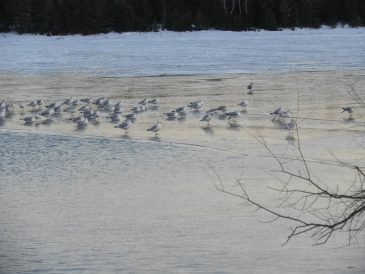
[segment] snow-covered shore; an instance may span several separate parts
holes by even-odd
[[[250,73],[270,71],[308,71],[365,68],[365,28],[323,28],[319,29],[309,29],[285,30],[277,32],[264,31],[252,32],[209,31],[187,32],[125,33],[119,34],[113,33],[85,36],[76,35],[70,36],[56,36],[50,37],[38,35],[20,35],[12,33],[6,33],[0,34],[0,46],[2,58],[0,60],[0,72],[40,73],[83,72],[106,76],[137,76],[182,75],[238,73]]]

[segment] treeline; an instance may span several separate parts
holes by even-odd
[[[351,26],[365,26],[365,0],[0,0],[0,32],[15,31],[19,33],[37,33],[49,35],[79,34],[83,35],[108,32],[147,31],[165,30],[182,31],[211,29],[230,30],[251,30],[260,29],[277,30],[283,28],[306,27],[316,28],[322,25],[334,26],[338,24],[347,24]]]

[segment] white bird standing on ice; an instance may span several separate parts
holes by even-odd
[[[278,107],[278,108],[274,110],[274,111],[269,114],[273,115],[278,115],[280,111],[281,111],[285,110],[281,107]]]
[[[126,119],[132,121],[130,122],[134,122],[137,118],[137,116],[135,112],[130,113],[123,116],[126,118]]]
[[[282,107],[278,107],[278,108],[274,110],[274,111],[269,114],[274,115],[273,119],[272,120],[274,121],[276,117],[285,118],[289,118],[293,115],[292,114],[289,110],[286,110]]]
[[[253,94],[253,83],[252,82],[247,86],[248,92],[248,94],[251,95]]]
[[[238,105],[242,107],[242,108],[246,108],[248,105],[248,101],[246,100],[242,100],[244,101],[241,101]]]
[[[33,100],[35,101],[32,101],[28,104],[26,105],[29,106],[33,107],[37,106],[37,100]]]
[[[84,118],[84,117],[78,121],[77,122],[77,128],[79,129],[83,129],[87,127],[88,125],[88,118]]]
[[[212,108],[207,111],[207,113],[215,112],[217,111],[226,112],[227,108],[227,106],[223,105],[221,105],[215,108]]]
[[[207,113],[200,121],[207,122],[207,126],[209,127],[210,123],[209,125],[210,120],[217,114],[214,112],[209,112],[211,113]]]
[[[0,125],[3,125],[5,122],[6,115],[6,111],[5,110],[1,110],[0,113]]]
[[[188,108],[189,107],[195,110],[195,111],[199,111],[202,108],[203,104],[202,100],[197,100],[199,101],[195,101],[188,104]]]
[[[22,118],[19,120],[23,120],[26,126],[27,125],[32,125],[37,119],[41,119],[40,118],[39,116],[29,116],[27,117]]]
[[[181,117],[185,117],[187,114],[185,106],[181,106],[183,107],[179,107],[175,109],[175,112]]]
[[[125,134],[127,134],[128,130],[131,126],[132,125],[132,121],[130,119],[126,119],[125,121],[120,124],[116,126],[115,127],[115,128],[119,128],[125,130]]]
[[[237,122],[237,120],[235,120],[241,116],[241,112],[239,111],[234,111],[232,112],[226,112],[225,114],[228,118],[229,122],[231,125],[234,124],[238,123]],[[232,124],[230,122],[232,121]]]
[[[155,134],[156,137],[158,134],[158,130],[159,132],[162,126],[160,122],[158,120],[157,123],[151,127],[146,130],[149,131],[156,133]]]
[[[153,105],[159,104],[159,100],[156,98],[154,99],[148,100],[149,105],[150,104],[155,104]]]
[[[177,117],[177,113],[174,109],[173,111],[165,113],[162,113],[167,116],[167,119],[171,119],[169,120],[176,119]]]

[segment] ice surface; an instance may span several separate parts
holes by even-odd
[[[0,130],[0,273],[144,273],[148,272],[169,273],[363,273],[365,268],[363,237],[351,246],[342,247],[347,241],[347,233],[339,233],[325,246],[313,247],[308,236],[298,237],[282,248],[290,223],[260,223],[272,218],[241,205],[242,201],[216,191],[210,168],[214,167],[228,190],[239,191],[235,180],[244,171],[244,182],[251,194],[271,207],[281,203],[266,186],[277,187],[272,171],[278,168],[263,147],[255,141],[249,133],[262,135],[274,152],[293,157],[296,143],[286,141],[287,132],[273,124],[269,113],[279,106],[285,106],[296,114],[299,108],[301,143],[315,175],[330,186],[344,188],[352,183],[353,175],[340,172],[337,165],[317,165],[317,161],[328,161],[329,150],[342,160],[364,166],[364,110],[348,91],[351,84],[361,97],[365,94],[364,45],[365,29],[322,29],[274,32],[226,32],[212,31],[181,33],[133,33],[86,36],[49,37],[30,35],[2,34],[0,40],[0,99],[17,104],[15,116],[7,118]],[[89,96],[95,98],[105,96],[124,103],[127,111],[143,98],[160,98],[160,109],[141,113],[127,136],[110,123],[103,112],[99,125],[91,125],[83,131],[77,131],[66,113],[50,125],[24,126],[18,103],[27,103],[32,99],[43,99],[47,103],[73,97],[78,99]],[[238,122],[239,127],[231,128],[226,121],[215,119],[209,129],[199,121],[205,110],[225,104],[232,112],[243,98],[249,100],[249,106]],[[205,101],[201,114],[189,112],[186,121],[166,121],[163,113],[197,99]],[[158,139],[145,131],[158,119],[164,123]],[[125,77],[130,75],[215,74],[177,77]],[[349,121],[341,108],[348,105],[354,108],[354,120]],[[246,86],[254,81],[254,94],[248,97]],[[250,72],[250,74],[227,74],[230,72]]]

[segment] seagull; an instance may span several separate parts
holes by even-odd
[[[104,97],[100,97],[102,98],[99,98],[93,103],[99,106],[103,105],[105,99],[106,101],[106,98]]]
[[[278,108],[274,110],[274,111],[269,114],[273,115],[278,115],[279,112],[285,109],[281,108],[283,107],[278,107]]]
[[[5,111],[1,111],[0,114],[0,126],[4,125],[6,120],[6,118],[5,120],[6,115]]]
[[[187,114],[186,107],[184,106],[180,107],[179,107],[175,109],[175,112],[178,114],[179,118],[177,118],[181,121],[186,119]]]
[[[120,124],[116,126],[115,127],[115,128],[119,128],[125,130],[125,134],[127,134],[128,130],[131,126],[132,124],[132,120],[128,119],[127,119]]]
[[[51,104],[44,106],[49,109],[50,108],[54,108],[59,106],[59,103],[51,103]]]
[[[179,107],[175,109],[175,111],[178,115],[182,116],[186,116],[187,115],[186,108],[185,106],[181,106],[183,107]]]
[[[0,125],[3,125],[5,122],[6,115],[6,111],[5,110],[1,110],[3,111],[0,111]]]
[[[157,98],[155,99],[148,100],[148,103],[151,104],[159,104],[159,100]]]
[[[344,112],[348,112],[349,116],[347,119],[347,121],[351,121],[355,119],[353,117],[352,115],[353,111],[352,107],[348,106],[346,107],[341,108],[343,109],[342,113]]]
[[[169,120],[176,119],[177,117],[177,113],[174,109],[173,111],[165,113],[162,113],[167,116],[167,119],[171,119]]]
[[[84,99],[80,99],[80,101],[87,104],[90,104],[94,101],[90,98],[82,98]]]
[[[144,99],[138,102],[138,104],[142,105],[146,105],[148,101],[145,97]]]
[[[90,115],[94,112],[93,110],[90,106],[84,106],[79,109],[80,110],[80,114],[81,112],[84,116],[88,115]]]
[[[0,107],[0,109],[6,108],[5,109],[5,111],[8,112],[13,112],[14,108],[14,104],[10,103],[9,104],[5,104],[5,107]]]
[[[83,116],[80,116],[76,117],[72,117],[68,119],[75,123],[77,123],[82,120],[86,118]]]
[[[229,119],[233,118],[237,118],[240,117],[240,111],[234,111],[232,112],[226,112],[225,115],[229,117]]]
[[[292,114],[289,110],[285,111],[280,111],[278,115],[282,118],[289,118],[293,115]]]
[[[209,112],[211,113],[207,113],[200,121],[202,121],[207,122],[207,126],[211,125],[209,123],[212,118],[213,118],[216,113],[214,112]]]
[[[207,113],[215,112],[216,111],[220,111],[225,112],[227,110],[227,106],[223,105],[221,105],[215,108],[212,108],[207,111]]]
[[[148,109],[153,110],[155,110],[159,108],[159,99],[155,98],[153,99],[147,100],[147,105]]]
[[[282,118],[290,118],[292,115],[290,111],[286,110],[282,107],[278,107],[278,108],[274,110],[274,111],[269,114],[274,115],[274,116],[272,120],[276,120],[274,119],[278,116]]]
[[[80,100],[76,99],[72,101],[72,105],[75,106],[79,105],[79,101]]]
[[[131,120],[133,122],[136,120],[137,116],[135,112],[131,112],[133,113],[126,114],[124,117],[128,120]]]
[[[112,103],[111,99],[108,98],[104,100],[102,104],[102,105],[107,106],[111,106],[112,104]]]
[[[247,86],[248,92],[248,94],[251,95],[253,94],[253,83],[252,82]]]
[[[115,108],[122,108],[123,106],[123,104],[120,100],[119,102],[115,104]]]
[[[185,106],[182,106],[177,108],[174,110],[178,113],[182,112],[186,110]]]
[[[349,114],[353,113],[353,111],[352,107],[349,106],[341,108],[343,109],[342,114],[344,112],[348,112]]]
[[[226,112],[225,114],[228,118],[228,120],[231,120],[232,118],[233,124],[236,124],[237,121],[235,120],[240,117],[241,113],[240,111],[234,111],[232,112]]]
[[[55,109],[51,108],[46,110],[41,112],[40,115],[43,116],[50,116],[54,114],[54,110]]]
[[[162,126],[160,122],[158,120],[156,124],[155,124],[151,127],[147,129],[147,131],[151,131],[155,133],[155,136],[159,135],[158,134],[159,129],[160,130]]]
[[[86,118],[82,118],[84,119],[80,119],[77,123],[77,127],[78,129],[82,129],[86,128],[88,124],[88,119]]]
[[[33,101],[26,105],[29,106],[33,107],[37,106],[37,100],[35,100]]]
[[[74,99],[72,98],[68,98],[70,99],[66,99],[62,104],[67,105],[71,105],[73,103]]]
[[[37,119],[41,119],[37,116],[30,116],[22,118],[19,120],[23,120],[26,126],[27,125],[32,125]]]
[[[226,112],[227,108],[227,106],[223,105],[221,105],[217,107],[216,110],[219,111]]]
[[[98,111],[92,111],[92,110],[88,113],[84,113],[85,118],[88,118],[86,119],[96,121],[100,116],[100,112]]]
[[[241,101],[238,105],[244,108],[246,108],[248,105],[248,101],[246,100],[242,100],[244,101]]]
[[[284,128],[290,131],[291,130],[293,130],[295,128],[296,124],[294,119],[291,119],[290,122],[284,124]]]
[[[146,110],[146,107],[143,105],[138,105],[140,106],[136,106],[131,109],[131,111],[136,112],[134,113],[138,113],[142,112]]]
[[[196,111],[197,111],[202,108],[203,104],[202,100],[197,100],[199,101],[195,101],[188,104],[188,107],[192,108]]]
[[[61,105],[57,106],[54,108],[54,113],[58,114],[62,113],[63,109],[63,106]]]
[[[114,109],[114,113],[121,114],[123,111],[123,107],[120,105],[115,105]]]
[[[113,123],[116,123],[120,121],[121,115],[122,114],[117,113],[113,113],[113,114],[107,117],[105,117],[111,119],[112,124]]]

